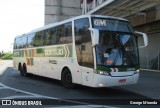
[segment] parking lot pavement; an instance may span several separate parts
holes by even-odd
[[[48,97],[47,97],[36,94],[24,91],[9,87],[1,83],[0,84],[0,99],[16,99],[31,98],[50,98]]]
[[[12,67],[12,60],[4,60],[0,61],[0,74],[1,76],[7,67]]]
[[[160,83],[159,85],[160,79],[160,72],[155,72],[147,70],[142,70],[144,71],[140,71],[140,77],[138,83],[133,85],[127,85],[118,87],[118,88],[122,88],[122,90],[129,91],[131,91],[131,93],[135,93],[137,95],[144,96],[145,98],[148,97],[152,99],[160,99]],[[39,95],[39,93],[36,94],[31,92],[27,92],[27,90],[23,91],[23,90],[13,88],[5,85],[0,82],[0,99],[58,99],[53,97],[48,97],[51,95],[45,96],[47,94]],[[7,74],[2,71],[8,68],[6,67],[12,67],[12,63],[10,60],[9,62],[5,61],[0,61],[0,73],[3,73],[1,74],[0,75],[0,81],[3,81],[1,80],[9,77],[1,78],[5,74]],[[12,75],[9,72],[12,71],[8,69],[6,72],[8,72],[9,74],[7,75]],[[135,96],[135,95],[131,95],[133,99]],[[5,81],[9,82],[8,80]],[[62,101],[57,101],[60,102]],[[106,107],[108,107],[107,105]],[[107,96],[108,98],[108,95]]]
[[[131,85],[121,86],[121,88],[122,88],[135,93],[140,94],[144,96],[146,96],[152,99],[159,99],[160,101],[160,72],[158,71],[144,70],[142,70],[141,69],[140,74],[139,80],[137,84]]]

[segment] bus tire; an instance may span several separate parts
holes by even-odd
[[[23,71],[23,67],[20,65],[19,69],[21,77],[22,76],[24,76]]]
[[[76,86],[76,85],[72,83],[72,77],[71,73],[69,69],[64,69],[61,76],[61,80],[63,85],[68,88],[75,88]]]
[[[19,63],[18,66],[18,71],[22,70],[21,69],[21,63]]]
[[[28,76],[26,64],[23,64],[23,76],[27,77]]]
[[[21,76],[23,76],[23,66],[22,68],[21,63],[19,63],[18,68],[19,71]]]

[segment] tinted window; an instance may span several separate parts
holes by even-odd
[[[60,32],[62,32],[60,28],[61,27],[53,27],[55,28],[48,29],[44,31],[44,45],[52,45],[59,44],[59,37],[63,34]],[[59,30],[59,31],[58,32],[58,30]]]
[[[35,47],[47,45],[64,44],[71,43],[72,41],[72,23],[70,22],[62,25],[61,25],[48,29],[34,33],[30,34],[26,36],[20,37],[15,39],[14,49],[19,48],[24,48],[28,46],[29,47]],[[28,39],[28,43],[27,41]]]
[[[15,38],[14,43],[14,47],[12,48],[17,49],[16,40]]]
[[[75,20],[75,28],[74,26],[75,32],[75,40],[76,48],[77,58],[79,65],[87,67],[91,67],[92,68],[94,67],[93,54],[93,50],[91,46],[91,36],[89,28],[90,27],[89,24],[89,19],[87,18],[82,18],[84,19]]]
[[[58,37],[57,34],[57,28],[54,28],[49,31],[51,31],[50,34],[51,37],[50,42],[51,45],[54,44],[58,43],[57,40],[58,42],[57,37]]]
[[[14,42],[14,49],[18,49],[18,40],[17,42],[18,38],[16,38]]]
[[[72,27],[71,23],[66,23],[66,24],[59,26],[57,30],[57,34],[59,39],[57,40],[59,40],[59,44],[65,44],[73,42],[72,41]]]
[[[49,30],[45,30],[44,35],[44,45],[50,45],[51,33],[50,34],[51,30],[47,29]]]
[[[33,39],[34,41],[34,46],[43,46],[44,38],[44,32],[43,31],[39,31],[41,32],[37,32],[35,35],[35,38]]]
[[[35,34],[33,33],[31,34],[29,34],[28,37],[28,47],[33,47],[34,45],[34,38]]]
[[[86,32],[84,31],[88,31],[89,25],[89,19],[87,18],[82,18],[84,19],[76,20],[75,23],[75,34],[78,35],[84,33]]]
[[[45,30],[44,45],[49,45],[60,44],[64,44],[71,43],[72,41],[72,23],[70,22],[71,23],[66,23],[66,24],[55,27],[54,27],[50,29]]]
[[[27,46],[27,38],[28,37],[25,36],[21,37],[21,46],[22,48],[26,48]]]
[[[26,48],[27,42],[27,37],[25,36],[21,36],[23,37],[19,37],[15,39],[15,41],[14,48],[17,49]]]

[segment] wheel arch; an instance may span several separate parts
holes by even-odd
[[[68,69],[70,72],[72,76],[71,69],[70,71],[69,67],[65,66],[62,68],[61,74],[61,78],[62,80],[62,75],[65,69]]]
[[[62,68],[62,72],[61,72],[61,81],[62,81],[62,83],[65,87],[67,87],[67,88],[75,88],[77,85],[73,82],[73,75],[70,68],[69,67],[65,66]],[[68,73],[70,73],[71,76],[68,77]],[[68,78],[71,77],[71,80],[65,80],[68,79]],[[65,70],[68,70],[67,72]],[[70,82],[70,81],[72,81]],[[68,77],[68,78],[67,78]],[[68,82],[69,81],[69,82]]]

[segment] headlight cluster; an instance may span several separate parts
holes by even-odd
[[[139,73],[139,70],[137,70],[134,72],[135,74]]]
[[[109,73],[105,71],[96,70],[96,72],[97,74],[109,76]]]

